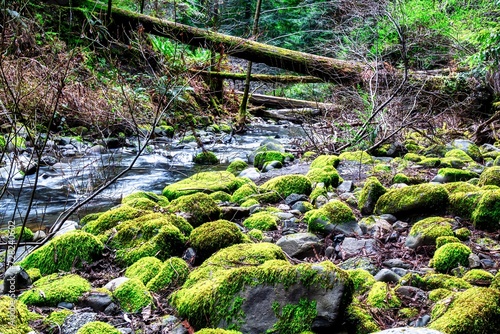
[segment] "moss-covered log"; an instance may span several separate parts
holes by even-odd
[[[305,108],[317,110],[322,111],[336,111],[341,109],[338,105],[330,103],[321,103],[313,101],[300,100],[266,95],[256,94],[252,94],[249,100],[253,105],[257,106],[257,105],[271,108],[284,109],[301,109]],[[242,92],[236,91],[235,94],[243,94]]]
[[[280,83],[284,84],[303,83],[320,83],[325,81],[317,77],[311,76],[280,75],[256,74],[252,74],[250,78],[251,81],[254,81],[270,83]],[[203,71],[192,69],[190,72],[206,76],[210,76],[224,79],[235,80],[246,80],[246,73],[221,72],[207,71]]]

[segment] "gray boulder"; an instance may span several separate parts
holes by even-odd
[[[311,233],[296,233],[281,237],[276,243],[288,256],[300,259],[307,257],[312,256],[320,250],[321,246],[320,239],[315,235]]]

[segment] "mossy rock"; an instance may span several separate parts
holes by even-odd
[[[482,187],[486,185],[491,185],[500,186],[500,166],[494,166],[487,168],[481,173],[478,184],[479,187]]]
[[[26,272],[30,278],[33,283],[42,277],[40,270],[41,269],[35,268],[28,268],[30,269],[26,269]]]
[[[390,190],[381,196],[377,202],[375,208],[375,212],[378,214],[384,214],[403,215],[418,214],[424,212],[428,214],[436,213],[444,210],[448,203],[448,193],[442,185],[436,184],[426,183],[424,184],[416,185]]]
[[[205,328],[195,332],[195,334],[242,334],[241,332],[233,330],[227,330],[219,328],[214,329],[212,328]]]
[[[171,201],[171,203],[167,206],[167,210],[173,213],[181,213],[193,227],[197,227],[206,222],[218,219],[221,213],[221,211],[217,204],[209,195],[202,193],[196,193],[189,195],[183,196]]]
[[[495,289],[500,290],[500,271],[498,272],[497,272],[492,281],[490,285],[490,288],[494,288]]]
[[[451,168],[442,168],[438,171],[437,175],[438,175],[442,178],[443,182],[451,182],[466,181],[470,179],[479,177],[479,174],[476,173],[471,171],[461,169]]]
[[[470,247],[460,243],[447,243],[436,250],[430,264],[437,271],[441,273],[446,273],[460,265],[467,267],[468,265],[468,258],[471,253]]]
[[[284,161],[287,159],[293,160],[293,155],[289,153],[284,153],[279,151],[275,151],[269,150],[271,151],[265,151],[257,153],[254,158],[254,167],[259,168],[257,169],[262,169],[266,163],[274,161],[278,161],[282,164],[286,162]]]
[[[94,236],[81,230],[77,230],[57,236],[44,245],[32,252],[18,264],[25,269],[38,268],[41,274],[45,275],[61,271],[70,271],[73,267],[80,268],[83,262],[91,263],[100,257],[105,246]]]
[[[251,216],[244,220],[243,225],[244,226],[249,229],[258,229],[263,231],[267,231],[276,230],[278,226],[277,224],[279,220],[277,216],[270,212],[264,211],[260,211],[262,212],[257,212],[251,215]]]
[[[247,168],[248,168],[248,163],[244,161],[241,159],[236,159],[230,163],[226,169],[226,171],[231,173],[236,176],[238,176],[240,172]]]
[[[428,297],[430,301],[436,302],[449,296],[452,294],[453,294],[453,292],[447,289],[442,288],[438,288],[429,292]]]
[[[325,196],[325,198],[328,194],[328,189],[324,186],[326,185],[319,183],[321,184],[316,184],[314,188],[311,193],[310,192],[309,198],[312,203],[314,203],[319,196]]]
[[[463,228],[456,229],[454,232],[455,236],[462,241],[468,240],[472,233],[467,227],[461,227]]]
[[[497,230],[500,226],[500,190],[491,190],[489,191],[484,191],[481,196],[471,215],[471,221],[475,227],[482,230],[493,231]]]
[[[445,299],[437,303],[434,308],[443,306],[443,312],[429,324],[428,328],[434,329],[449,334],[472,334],[493,333],[497,332],[500,325],[500,291],[488,288],[475,287],[462,292],[453,294],[453,298]]]
[[[237,189],[232,195],[231,200],[232,202],[240,204],[246,201],[246,200],[250,198],[248,197],[259,193],[256,185],[252,182],[253,183],[246,184]]]
[[[449,236],[453,236],[452,224],[454,223],[454,220],[450,218],[438,217],[428,217],[417,222],[413,225],[409,232],[409,236],[421,238],[421,245],[435,245],[437,237]]]
[[[440,167],[445,168],[453,168],[460,169],[471,163],[467,163],[460,159],[455,157],[446,157],[440,159]]]
[[[372,156],[370,156],[367,152],[363,151],[355,151],[351,152],[344,152],[339,155],[339,159],[342,160],[358,162],[364,164],[369,164],[374,163],[374,160]]]
[[[354,286],[354,291],[356,295],[361,295],[370,290],[373,285],[376,281],[374,277],[366,270],[359,268],[355,269],[351,269],[347,270],[353,282]]]
[[[151,201],[156,204],[156,205],[161,207],[165,206],[169,203],[168,199],[164,196],[155,194],[156,193],[143,191],[138,191],[123,197],[122,202],[122,204],[127,204],[135,208],[142,209],[133,204],[137,202],[137,200],[146,199]]]
[[[385,309],[396,308],[400,307],[401,303],[394,290],[385,282],[375,282],[371,288],[366,299],[366,303],[370,306],[379,309]]]
[[[114,208],[103,213],[99,215],[95,220],[87,221],[82,230],[92,234],[97,235],[110,229],[128,220],[131,220],[147,213],[148,211],[139,210],[128,205],[121,205],[120,207]]]
[[[385,188],[376,177],[369,177],[366,181],[363,187],[359,196],[358,203],[358,207],[363,215],[368,215],[372,213],[374,209],[377,201],[387,190]]]
[[[103,334],[119,334],[123,333],[111,325],[107,323],[99,321],[93,321],[85,324],[75,333],[78,334],[98,334],[96,333]]]
[[[340,176],[337,170],[332,166],[326,166],[321,168],[312,168],[307,172],[306,176],[313,184],[322,183],[327,187],[331,186],[336,188],[339,184]]]
[[[222,202],[230,202],[232,197],[231,195],[223,191],[216,191],[218,192],[211,193],[209,196],[215,201],[219,203]]]
[[[358,302],[354,302],[347,308],[346,315],[346,320],[349,325],[349,329],[356,329],[353,333],[360,334],[366,334],[378,332],[381,330],[379,326],[369,311],[365,309],[366,307]]]
[[[454,236],[440,236],[435,239],[436,249],[448,243],[455,242],[461,242],[459,241],[461,240]]]
[[[143,308],[151,304],[153,300],[152,297],[144,284],[138,279],[134,278],[128,280],[116,288],[113,293],[113,297],[118,301],[122,309],[127,312],[132,312],[132,313],[140,311]]]
[[[409,152],[404,155],[403,159],[406,160],[413,162],[417,162],[417,163],[424,159],[425,157],[418,154]]]
[[[236,224],[226,220],[217,220],[217,221],[205,223],[194,229],[189,238],[189,243],[196,251],[198,260],[203,261],[217,251],[223,248],[243,242],[243,234],[240,229]]]
[[[427,157],[423,159],[418,163],[418,164],[423,167],[430,168],[436,168],[440,166],[441,162],[440,158],[432,157]]]
[[[185,284],[183,288],[173,293],[170,298],[171,303],[181,317],[186,318],[193,327],[214,327],[233,328],[247,333],[249,327],[246,324],[248,313],[253,311],[249,326],[255,326],[255,311],[261,316],[259,325],[271,323],[275,323],[266,328],[259,328],[259,332],[263,332],[277,330],[281,333],[299,334],[303,331],[310,330],[318,317],[327,322],[328,314],[317,314],[316,307],[317,295],[319,291],[324,295],[335,291],[340,298],[338,309],[339,314],[343,313],[351,299],[352,289],[352,284],[347,273],[338,268],[330,261],[313,264],[305,263],[294,266],[282,260],[268,261],[258,266],[251,266],[240,258],[238,267],[226,268],[215,272],[194,284]],[[253,292],[259,292],[264,294],[266,298],[259,297],[259,307],[255,308],[255,303],[251,297]],[[288,300],[288,294],[292,299]]]
[[[247,234],[252,240],[259,242],[263,240],[264,236],[264,234],[262,230],[258,229],[252,229],[248,231]]]
[[[164,188],[162,194],[170,200],[172,200],[182,196],[196,193],[201,191],[206,192],[224,191],[230,193],[237,189],[241,185],[240,183],[233,174],[227,171],[213,171],[209,172],[202,172],[195,174],[190,177],[169,185]]]
[[[356,222],[356,218],[351,208],[346,204],[338,200],[333,200],[318,209],[308,211],[304,216],[304,220],[308,225],[308,231],[312,233],[318,232],[322,233],[325,232],[329,233],[332,232],[334,227],[338,225],[343,225],[349,223]]]
[[[448,211],[454,215],[460,217],[464,219],[470,219],[482,196],[485,191],[478,191],[474,192],[458,192],[452,193],[449,197],[449,204]]]
[[[332,167],[336,168],[339,164],[340,163],[340,159],[338,156],[334,155],[319,155],[319,156],[315,158],[312,162],[310,166],[311,169],[315,168]]]
[[[219,163],[219,160],[216,155],[212,152],[208,151],[198,153],[193,159],[194,164],[207,165],[214,165]]]
[[[143,284],[147,284],[150,280],[158,274],[162,265],[161,261],[155,257],[143,257],[127,268],[125,272],[125,277],[132,278],[136,278],[140,280]]]
[[[187,278],[189,274],[189,267],[187,263],[182,259],[178,257],[172,257],[167,259],[160,268],[158,274],[150,280],[147,284],[147,289],[154,292],[158,292],[170,289],[174,287],[179,287],[184,283]]]
[[[464,193],[471,192],[476,192],[480,190],[480,188],[470,183],[466,182],[449,182],[451,183],[446,183],[443,185],[447,191],[451,194],[457,193],[460,192],[466,192]]]
[[[66,318],[73,314],[73,311],[67,310],[68,309],[63,309],[61,310],[56,310],[52,312],[51,312],[49,316],[43,320],[43,322],[47,327],[48,325],[48,331],[52,333],[52,332],[56,332],[56,328],[60,328],[63,324]]]
[[[302,194],[309,195],[311,191],[312,187],[311,182],[308,178],[303,175],[296,174],[294,175],[289,175],[279,176],[271,179],[266,182],[259,187],[260,193],[267,193],[258,198],[268,202],[276,202],[282,199],[284,199],[291,194]]]
[[[467,289],[472,287],[472,285],[461,278],[454,276],[443,274],[429,273],[423,276],[423,277],[417,274],[409,273],[400,279],[399,284],[405,286],[412,286],[427,290],[442,289],[446,289],[452,291]]]
[[[450,157],[457,158],[465,162],[472,162],[475,160],[464,151],[460,149],[455,148],[445,153],[445,157],[449,158]]]
[[[0,333],[5,334],[25,334],[31,332],[32,330],[29,326],[29,321],[37,318],[37,315],[29,311],[26,305],[21,301],[14,299],[6,295],[2,295],[4,296],[0,296]]]
[[[83,278],[75,274],[61,275],[55,273],[41,278],[33,284],[33,288],[24,292],[20,295],[19,300],[27,305],[48,306],[57,306],[57,304],[61,302],[76,303],[82,294],[91,290],[91,286],[89,282]]]
[[[494,275],[487,271],[482,269],[472,269],[468,271],[467,271],[463,277],[462,278],[467,282],[473,285],[480,286],[489,286],[493,280],[494,279]]]
[[[14,236],[15,240],[19,240],[19,239],[21,235],[21,231],[23,231],[21,241],[27,242],[28,241],[32,241],[33,239],[34,234],[30,229],[26,227],[25,226],[24,230],[22,226],[18,226],[14,228]],[[1,231],[0,232],[0,236],[5,235],[3,236],[8,236],[8,230],[3,230]]]
[[[250,207],[256,205],[260,204],[259,203],[259,201],[257,199],[251,198],[246,200],[239,206],[244,207]]]

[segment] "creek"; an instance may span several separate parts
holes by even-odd
[[[88,213],[106,210],[120,203],[122,196],[141,190],[160,193],[165,186],[200,171],[209,170],[224,170],[230,162],[237,158],[247,161],[250,154],[267,138],[276,138],[288,150],[295,150],[294,143],[300,142],[305,137],[305,132],[300,126],[287,123],[275,124],[253,124],[244,134],[226,134],[201,131],[200,136],[205,148],[215,153],[222,163],[215,166],[204,166],[196,165],[192,162],[193,156],[202,151],[195,142],[183,143],[182,139],[157,138],[149,150],[138,158],[132,169],[98,196],[75,213],[70,219],[77,220]],[[33,203],[28,217],[29,227],[35,230],[49,228],[59,215],[77,201],[81,201],[93,191],[102,180],[110,179],[129,166],[135,156],[135,148],[121,148],[98,153],[89,151],[90,145],[76,144],[71,142],[56,149],[61,157],[57,163],[50,166],[41,166]],[[13,177],[8,184],[7,192],[0,201],[0,229],[5,227],[12,219],[18,225],[26,215],[35,180],[35,175]],[[0,187],[7,182],[7,166],[0,170]]]

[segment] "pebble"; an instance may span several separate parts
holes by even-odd
[[[394,328],[388,329],[374,333],[372,334],[445,334],[439,331],[425,328],[411,327],[397,327],[399,328]]]
[[[343,193],[350,192],[354,189],[354,184],[352,181],[348,180],[344,180],[337,188],[337,192],[339,193]]]
[[[376,281],[386,282],[390,283],[391,282],[397,283],[401,278],[401,276],[392,271],[393,270],[383,268],[374,277]]]
[[[125,277],[120,277],[116,278],[107,283],[104,287],[105,288],[112,292],[122,284],[129,280],[129,278]]]
[[[365,256],[374,255],[377,253],[378,249],[377,243],[375,239],[359,239],[348,237],[350,238],[345,238],[342,244],[341,248],[342,258],[345,260],[353,257],[362,255]]]

